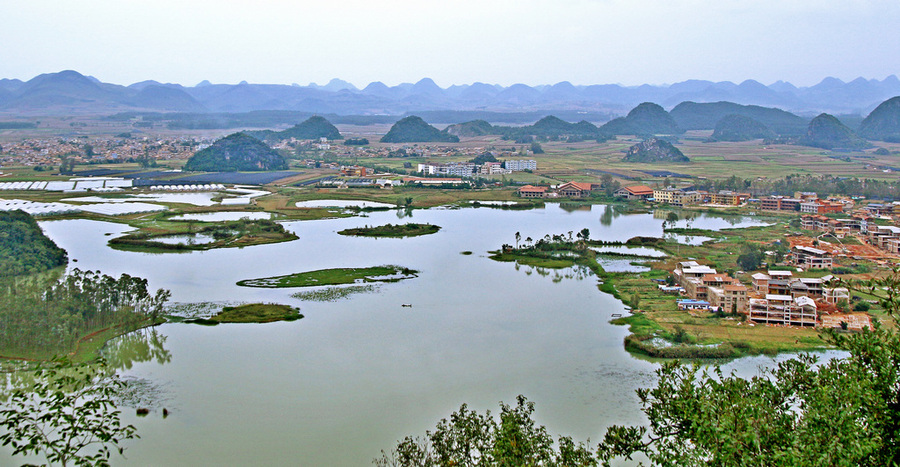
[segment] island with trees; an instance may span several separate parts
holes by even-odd
[[[350,236],[376,237],[383,238],[395,238],[412,237],[433,234],[438,232],[442,227],[430,224],[407,223],[405,224],[388,224],[380,226],[351,228],[338,231],[338,234]]]

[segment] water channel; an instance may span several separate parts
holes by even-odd
[[[515,241],[515,232],[534,239],[589,228],[592,239],[625,240],[636,235],[661,236],[663,221],[650,214],[619,214],[604,206],[569,211],[552,204],[540,209],[521,211],[479,208],[416,210],[399,220],[397,211],[372,212],[363,217],[286,223],[300,239],[280,244],[174,254],[150,254],[111,250],[105,242],[129,229],[120,225],[86,220],[45,221],[40,224],[50,237],[69,252],[71,267],[147,277],[151,288],[171,289],[173,302],[277,302],[299,307],[306,318],[293,322],[208,326],[168,323],[143,333],[156,339],[155,356],[122,363],[122,376],[147,390],[151,414],[141,419],[125,408],[125,422],[135,424],[142,439],[127,443],[126,459],[112,457],[115,465],[266,465],[363,466],[406,435],[420,435],[465,402],[472,409],[497,411],[499,400],[512,404],[519,393],[536,403],[536,418],[553,433],[598,441],[607,425],[642,422],[634,389],[652,384],[655,364],[628,354],[621,345],[628,329],[608,324],[612,314],[628,313],[620,302],[596,289],[597,278],[578,270],[546,271],[489,260],[486,252]],[[330,302],[304,301],[291,297],[299,289],[260,289],[235,286],[236,281],[334,267],[365,267],[392,263],[421,271],[417,277]],[[407,222],[432,223],[443,227],[437,234],[407,239],[380,239],[340,236],[336,232],[345,228]],[[756,219],[700,217],[690,221],[692,227],[708,229],[759,224]],[[735,361],[728,366],[749,373],[773,359],[762,357]],[[162,418],[162,406],[171,414]],[[129,347],[115,342],[113,348]]]

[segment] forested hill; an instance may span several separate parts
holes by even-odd
[[[269,142],[273,142],[285,140],[293,138],[300,140],[313,140],[324,138],[331,140],[335,140],[343,138],[338,129],[329,121],[323,117],[319,116],[313,116],[308,119],[290,128],[278,132],[269,130],[246,132],[248,134],[259,139]]]
[[[757,121],[776,133],[786,136],[798,136],[805,133],[808,121],[800,116],[775,108],[768,108],[752,105],[742,105],[731,102],[712,102],[708,103],[682,102],[674,107],[669,113],[679,127],[688,130],[694,130],[713,129],[724,118],[730,115],[740,115]]]
[[[715,131],[710,138],[710,141],[728,141],[732,142],[745,141],[756,139],[774,138],[777,135],[764,124],[750,117],[732,114],[724,117],[716,123]]]
[[[421,118],[417,116],[408,116],[395,123],[386,135],[382,137],[381,142],[390,143],[421,142],[459,142],[459,137],[440,130],[428,124]]]
[[[41,272],[50,269],[67,264],[67,253],[44,234],[33,218],[22,211],[0,211],[0,277],[14,276]]]
[[[872,145],[858,136],[835,117],[824,112],[812,120],[809,124],[807,134],[803,137],[799,139],[798,144],[826,149],[841,148],[863,149]]]
[[[287,168],[287,164],[283,157],[263,142],[251,136],[241,133],[235,133],[217,141],[209,147],[195,153],[184,166],[184,170],[191,171],[200,171],[221,172],[282,170]]]
[[[613,119],[599,128],[601,132],[611,135],[621,135],[625,134],[640,135],[671,134],[680,134],[684,132],[670,115],[660,105],[650,102],[643,102],[633,109],[624,117]]]

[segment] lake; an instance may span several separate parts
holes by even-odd
[[[610,424],[640,423],[642,419],[634,389],[652,384],[655,364],[623,351],[627,328],[608,324],[612,314],[628,313],[620,302],[597,290],[597,278],[579,269],[549,271],[488,260],[486,252],[514,242],[517,231],[523,239],[590,229],[592,239],[624,241],[633,236],[662,236],[662,221],[649,214],[620,214],[605,206],[568,211],[549,203],[545,208],[522,211],[476,208],[372,212],[363,217],[284,223],[299,239],[287,243],[176,254],[151,254],[111,250],[106,240],[129,230],[128,226],[85,220],[41,221],[49,236],[69,252],[70,266],[117,275],[124,273],[148,278],[150,287],[171,289],[173,302],[275,302],[300,307],[304,320],[257,325],[233,324],[211,327],[171,323],[122,339],[156,339],[154,358],[144,350],[131,357],[112,352],[109,359],[122,368],[120,374],[145,393],[143,403],[153,409],[148,417],[136,418],[133,409],[125,408],[125,422],[135,424],[142,439],[127,443],[127,460],[114,456],[113,465],[273,465],[342,466],[366,465],[406,435],[421,435],[465,402],[474,410],[498,412],[498,402],[514,403],[519,393],[536,403],[536,418],[552,432],[596,443]],[[290,296],[300,290],[237,287],[236,281],[335,267],[366,267],[392,263],[418,270],[420,276],[330,302],[303,301]],[[405,222],[430,223],[443,227],[437,234],[403,239],[338,236],[339,229]],[[689,221],[692,227],[708,229],[761,224],[757,219],[702,217]],[[749,374],[772,358],[741,359],[727,366]],[[121,339],[110,347],[132,348],[133,344]],[[163,406],[171,413],[162,419]]]

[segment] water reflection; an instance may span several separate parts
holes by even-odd
[[[154,362],[161,365],[171,362],[172,357],[171,352],[164,347],[166,336],[160,334],[156,328],[152,327],[138,330],[112,340],[104,348],[102,354],[106,360],[109,367],[118,370],[131,369],[135,363]]]
[[[155,328],[145,328],[132,332],[109,341],[100,353],[105,363],[99,362],[84,364],[91,369],[87,372],[98,377],[109,376],[122,370],[131,369],[136,363],[154,362],[160,365],[171,363],[172,353],[164,347],[166,337]],[[158,405],[165,399],[159,385],[139,378],[130,377],[124,379],[125,385],[118,397],[120,405],[132,407],[152,407]],[[31,362],[18,362],[16,366],[8,365],[4,367],[4,372],[0,374],[0,401],[6,401],[11,393],[16,390],[29,388],[35,384],[35,373],[27,369],[36,366]],[[76,372],[75,367],[59,369],[61,373]],[[44,363],[39,366],[57,365],[53,363]]]
[[[544,269],[491,261],[484,254],[514,240],[518,231],[526,244],[552,233],[590,229],[592,239],[621,243],[636,235],[662,237],[660,222],[647,213],[630,213],[627,205],[569,212],[550,202],[545,209],[415,209],[416,221],[443,226],[440,234],[389,242],[336,235],[342,229],[391,223],[414,212],[371,211],[368,218],[351,217],[283,224],[303,240],[236,249],[194,251],[184,255],[157,255],[109,250],[104,231],[119,235],[129,227],[84,220],[42,221],[40,226],[82,266],[117,275],[124,272],[147,278],[152,288],[172,289],[174,302],[270,302],[302,306],[303,323],[241,324],[211,328],[170,323],[141,333],[146,343],[111,342],[109,353],[124,347],[115,364],[132,387],[140,388],[139,404],[171,397],[163,406],[176,414],[163,421],[155,414],[139,420],[131,410],[122,414],[139,427],[142,438],[128,446],[129,462],[141,465],[193,465],[197,458],[214,465],[364,465],[403,436],[423,432],[464,402],[481,411],[523,393],[536,402],[541,423],[553,432],[596,440],[608,423],[637,424],[642,421],[634,388],[651,384],[654,365],[629,355],[621,345],[629,329],[607,323],[612,315],[626,312],[620,301],[597,290],[596,281],[582,268]],[[290,296],[297,290],[236,287],[237,280],[340,267],[366,267],[381,264],[397,264],[423,271],[418,279],[381,287],[377,293],[356,294],[350,300],[306,301]],[[700,217],[694,223],[720,229],[726,222]],[[610,219],[608,227],[596,219],[601,213]]]

